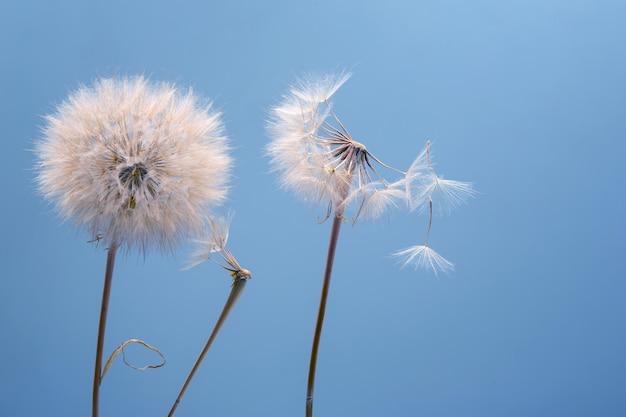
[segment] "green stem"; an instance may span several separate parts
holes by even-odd
[[[95,365],[94,370],[94,377],[92,401],[92,417],[98,417],[99,411],[99,389],[101,381],[101,375],[102,363],[104,340],[109,302],[114,266],[118,245],[113,245],[108,250],[105,273],[103,290],[97,341]]]
[[[237,277],[234,282],[229,296],[217,321],[212,332],[189,374],[185,382],[168,415],[169,417],[173,416],[189,385],[200,365],[210,348],[212,344],[243,291],[248,278]]]
[[[320,340],[327,301],[330,284],[333,265],[340,229],[343,222],[343,213],[335,213],[331,229],[329,244],[321,294],[317,319],[312,346],[307,386],[306,407],[306,417],[312,417],[316,365]]]

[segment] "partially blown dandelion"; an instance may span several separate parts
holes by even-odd
[[[404,173],[381,162],[361,143],[354,140],[334,112],[330,99],[351,75],[343,73],[338,75],[312,76],[301,79],[272,111],[268,129],[271,141],[267,147],[274,168],[281,173],[280,181],[282,186],[293,191],[307,201],[322,202],[328,205],[326,218],[333,217],[319,309],[313,340],[307,387],[306,406],[306,416],[312,415],[316,362],[335,253],[341,225],[344,220],[356,221],[361,216],[373,219],[378,217],[391,205],[406,198]],[[385,180],[379,172],[381,168],[400,174],[399,180],[392,182]],[[345,211],[352,207],[355,212],[348,216]]]
[[[275,169],[282,173],[280,179],[281,185],[308,201],[328,203],[328,216],[333,210],[337,216],[345,218],[344,213],[349,206],[356,210],[351,219],[355,221],[362,215],[372,219],[380,216],[388,206],[405,198],[404,179],[389,183],[380,175],[377,169],[384,168],[400,174],[404,173],[381,162],[361,143],[352,138],[333,110],[330,98],[349,79],[350,73],[318,77],[310,76],[299,81],[272,111],[268,129],[272,141],[266,147]]]
[[[319,76],[311,76],[300,79],[271,111],[268,131],[271,141],[266,147],[274,169],[280,172],[280,184],[305,200],[327,204],[327,218],[333,218],[318,314],[313,340],[307,387],[306,406],[306,417],[312,416],[316,363],[337,242],[342,222],[346,220],[356,221],[360,217],[375,219],[399,201],[407,202],[411,210],[423,207],[429,201],[430,212],[429,233],[432,220],[432,206],[433,196],[440,197],[443,203],[455,206],[471,193],[471,186],[462,183],[444,180],[435,174],[430,161],[429,145],[418,157],[406,173],[381,162],[363,144],[354,140],[335,113],[330,99],[351,75],[343,73]],[[452,265],[425,244],[421,246],[409,248],[396,254],[406,259],[405,264],[414,262],[418,265],[432,268],[435,272],[451,270]],[[400,177],[393,181],[386,180],[380,172],[384,170]]]
[[[211,111],[209,106],[201,106],[192,91],[181,92],[173,84],[152,82],[142,76],[97,80],[92,87],[83,86],[58,106],[54,114],[47,116],[42,138],[36,145],[39,188],[44,197],[53,202],[63,218],[88,231],[95,240],[101,240],[108,249],[108,253],[94,377],[93,416],[98,414],[98,393],[107,307],[115,255],[118,248],[146,250],[151,247],[171,250],[181,239],[201,232],[207,211],[225,199],[231,163],[219,113]]]

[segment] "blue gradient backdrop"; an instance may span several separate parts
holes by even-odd
[[[336,109],[353,136],[385,162],[405,169],[428,140],[432,140],[438,171],[448,178],[474,182],[481,194],[448,217],[434,219],[431,245],[457,265],[451,277],[400,268],[389,253],[423,241],[427,218],[395,209],[376,223],[365,222],[342,229],[319,358],[315,410],[318,417],[507,416],[626,416],[624,233],[626,98],[626,2],[605,0],[523,1],[243,1],[9,1],[0,6],[0,121],[2,136],[0,243],[0,413],[4,416],[87,416],[90,412],[92,372],[105,251],[86,243],[89,237],[62,222],[35,191],[32,147],[46,115],[76,87],[102,76],[139,73],[189,86],[223,110],[237,161],[235,185],[226,208],[235,211],[230,248],[254,276],[178,409],[177,416],[303,416],[307,366],[330,224],[316,224],[325,209],[307,206],[277,187],[264,153],[266,113],[294,78],[304,72],[347,68],[355,74],[336,96]],[[165,416],[215,321],[229,291],[230,277],[210,262],[182,272],[189,246],[167,256],[131,254],[117,259],[105,351],[132,337],[159,346],[169,361],[163,369],[136,372],[116,361],[102,384],[101,416]],[[127,357],[138,364],[159,360],[144,351],[130,348]]]

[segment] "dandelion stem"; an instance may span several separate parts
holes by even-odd
[[[237,276],[232,286],[231,291],[220,315],[209,338],[193,366],[176,399],[167,417],[173,416],[195,374],[219,332],[243,291],[244,288],[247,281],[246,277]]]
[[[313,403],[314,389],[316,365],[320,340],[330,284],[333,265],[335,253],[341,226],[343,222],[343,211],[335,213],[332,225],[325,269],[319,307],[312,346],[307,386],[306,407],[306,417],[312,417],[313,409]]]
[[[94,375],[93,393],[92,400],[92,416],[97,417],[99,413],[99,392],[100,384],[102,379],[101,375],[102,363],[104,340],[109,301],[113,274],[115,259],[118,246],[113,244],[108,250],[105,273],[101,307],[97,342]]]

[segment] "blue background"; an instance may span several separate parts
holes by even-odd
[[[397,209],[377,221],[344,227],[340,238],[318,366],[315,416],[626,416],[624,233],[626,98],[626,2],[606,0],[520,1],[325,1],[310,2],[15,1],[0,5],[0,121],[2,136],[0,243],[0,409],[5,416],[89,416],[94,353],[105,258],[104,248],[86,244],[89,236],[63,223],[35,190],[32,149],[45,115],[81,83],[89,84],[97,77],[140,73],[190,86],[222,110],[237,162],[230,200],[223,210],[235,210],[229,246],[253,277],[177,411],[178,416],[303,416],[307,369],[330,223],[316,223],[324,208],[307,206],[279,188],[262,151],[267,141],[263,120],[290,83],[303,72],[348,69],[355,73],[335,97],[336,110],[353,137],[388,164],[405,169],[430,138],[438,171],[447,178],[474,182],[480,194],[450,216],[434,219],[431,246],[457,265],[451,277],[400,267],[389,253],[423,241],[427,218]],[[117,259],[104,354],[126,339],[139,338],[161,349],[169,361],[163,369],[136,372],[116,361],[101,389],[101,416],[166,415],[229,293],[230,276],[210,262],[182,272],[190,245],[171,255],[133,253]],[[139,365],[159,359],[138,348],[128,348],[128,358]]]

